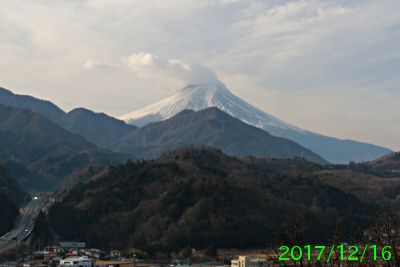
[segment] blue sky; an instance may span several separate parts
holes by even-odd
[[[189,83],[205,80],[209,82],[219,80],[235,94],[257,107],[285,121],[301,128],[337,138],[357,140],[400,150],[399,134],[400,130],[400,2],[391,0],[367,1],[339,1],[201,0],[139,1],[117,0],[20,0],[16,1],[0,1],[0,85],[18,94],[27,94],[52,101],[66,111],[81,106],[117,117],[145,106],[168,96]]]

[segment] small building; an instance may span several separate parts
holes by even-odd
[[[36,267],[37,263],[36,265],[36,262],[25,262],[24,264],[23,262],[23,267]]]
[[[60,267],[91,267],[92,265],[92,260],[88,258],[90,257],[84,256],[80,257],[70,257],[63,259],[60,260]]]
[[[61,241],[59,244],[60,247],[63,248],[68,248],[66,249],[73,248],[71,249],[85,248],[86,245],[85,242],[66,241]]]
[[[85,250],[85,254],[91,258],[93,260],[99,260],[104,258],[105,254],[105,252],[98,249],[93,248],[91,249]]]
[[[49,260],[55,257],[60,257],[64,255],[64,253],[55,251],[52,252],[46,255],[44,255],[44,259],[47,260]]]
[[[110,256],[112,259],[116,259],[121,257],[121,252],[118,250],[113,250],[110,252]]]
[[[186,266],[190,266],[192,263],[193,262],[189,259],[175,259],[170,263],[176,266],[178,265],[183,266],[183,265]]]
[[[262,267],[267,265],[268,261],[264,259],[256,258],[252,258],[248,256],[239,256],[238,260],[232,260],[231,263],[231,267]]]
[[[18,262],[14,262],[8,261],[9,262],[4,262],[0,264],[0,267],[18,267]]]
[[[51,259],[50,262],[50,267],[56,267],[60,265],[60,262],[62,258],[60,257],[55,257]]]
[[[50,263],[54,263],[58,265],[58,263],[59,265],[62,258],[60,257],[54,257],[50,262]]]

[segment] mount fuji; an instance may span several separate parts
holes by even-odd
[[[198,85],[189,85],[170,96],[160,101],[143,108],[127,114],[119,118],[129,124],[133,124],[140,127],[151,122],[163,121],[172,117],[183,110],[191,110],[198,111],[210,107],[216,107],[232,116],[237,118],[248,124],[255,126],[264,130],[275,136],[288,138],[313,151],[332,163],[348,163],[351,161],[360,162],[372,160],[392,152],[390,149],[350,140],[341,140],[336,138],[324,136],[319,134],[304,130],[283,121],[255,107],[231,93],[223,84],[200,84]]]

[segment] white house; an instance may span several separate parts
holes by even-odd
[[[60,266],[63,267],[91,267],[92,265],[92,261],[89,257],[85,256],[81,257],[70,257],[63,259],[60,260]]]

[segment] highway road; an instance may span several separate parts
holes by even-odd
[[[0,238],[0,252],[15,245],[16,241],[19,243],[27,237],[28,237],[33,229],[35,220],[39,211],[41,200],[39,197],[38,199],[34,199],[27,204],[25,211],[22,216],[18,225],[9,232]]]

